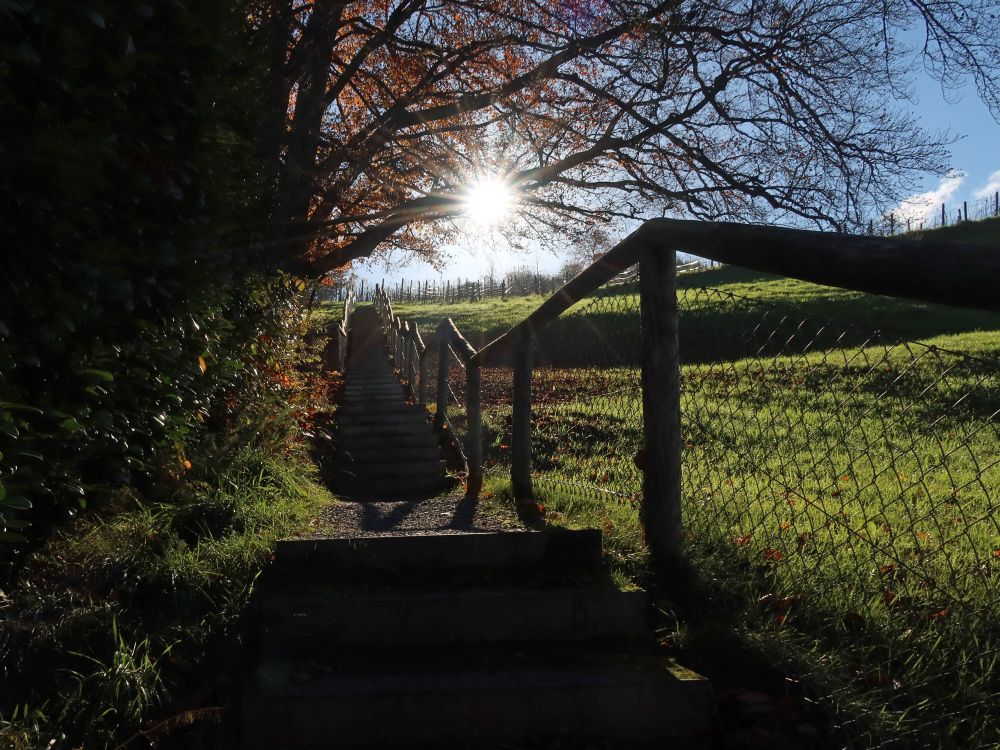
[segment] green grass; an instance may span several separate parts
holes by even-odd
[[[140,723],[191,707],[191,694],[220,667],[220,654],[232,654],[233,629],[276,540],[302,528],[331,497],[314,481],[312,468],[303,457],[277,455],[260,445],[241,446],[226,458],[212,458],[212,467],[194,468],[184,484],[159,502],[123,494],[120,506],[59,534],[36,556],[10,600],[4,619],[3,655],[5,715],[0,715],[0,746],[16,748],[45,747],[49,737],[67,736],[74,746],[113,747],[137,730]]]
[[[1000,330],[1000,314],[916,302],[849,291],[730,267],[724,267],[682,277],[680,335],[682,355],[687,361],[729,360],[740,355],[744,345],[729,335],[718,337],[720,331],[748,331],[765,318],[777,324],[780,313],[809,323],[816,331],[829,320],[837,323],[820,335],[818,343],[825,346],[859,345],[877,331],[890,338],[917,339],[943,338],[938,344],[996,354],[1000,351],[995,339],[984,338],[979,332]],[[582,301],[538,334],[538,362],[560,365],[623,362],[637,364],[639,338],[637,324],[639,302],[634,284],[603,292],[599,298]],[[416,321],[425,337],[445,317],[450,317],[476,349],[497,338],[536,308],[541,297],[456,303],[398,303],[393,310],[405,319]],[[700,291],[694,287],[708,287],[712,292]]]
[[[950,241],[986,245],[995,247],[1000,245],[1000,217],[992,217],[978,221],[961,223],[920,232],[913,232],[907,236],[916,239],[932,239],[936,241]]]
[[[698,572],[705,601],[727,601],[745,640],[779,663],[789,663],[814,695],[830,698],[861,744],[891,737],[926,746],[965,747],[1000,741],[989,713],[990,697],[1000,693],[996,607],[1000,600],[1000,525],[996,520],[1000,480],[1000,364],[1000,316],[866,295],[724,267],[685,278],[680,297],[684,436],[684,512],[689,560]],[[617,574],[642,579],[646,565],[638,509],[642,478],[634,462],[641,439],[641,402],[637,369],[638,301],[633,289],[623,286],[582,302],[538,337],[542,361],[562,365],[535,369],[532,442],[536,493],[550,523],[593,526],[605,530]],[[488,462],[495,467],[491,490],[500,493],[509,452],[509,369],[492,368],[483,372]],[[400,305],[397,311],[430,323],[446,309],[467,335],[494,333],[516,322],[500,302],[487,301],[460,305]]]

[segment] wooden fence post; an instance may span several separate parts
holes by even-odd
[[[437,333],[439,352],[439,357],[437,377],[436,410],[434,420],[435,427],[442,429],[445,425],[447,413],[449,385],[450,356],[451,356],[450,348],[447,338],[439,328]]]
[[[428,349],[425,348],[424,352],[419,354],[419,367],[417,399],[420,405],[425,405],[427,398],[427,380],[428,372],[427,355]]]
[[[467,437],[468,476],[466,497],[477,498],[482,486],[483,470],[482,466],[483,460],[481,398],[481,375],[479,363],[474,360],[466,361],[467,386],[466,391]]]
[[[513,393],[512,404],[511,473],[512,488],[515,499],[518,503],[531,499],[533,492],[531,477],[531,395],[533,338],[530,333],[523,333],[514,352]]]
[[[401,336],[401,350],[402,358],[401,367],[403,379],[408,385],[412,387],[412,380],[410,380],[410,376],[412,361],[412,339],[409,321],[405,321],[402,325]]]
[[[682,555],[681,499],[680,371],[678,348],[678,320],[676,290],[676,252],[659,249],[647,243],[640,251],[641,363],[642,373],[644,453],[637,460],[643,470],[643,496],[640,515],[647,544],[654,555],[665,560],[678,560]]]
[[[411,335],[409,345],[409,353],[410,353],[407,371],[408,384],[410,392],[413,397],[417,397],[417,382],[416,382],[419,357],[419,353],[417,349],[416,339],[411,328]]]

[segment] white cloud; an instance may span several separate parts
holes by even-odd
[[[948,204],[962,185],[966,176],[963,172],[952,172],[941,179],[938,185],[935,189],[921,193],[905,198],[893,212],[897,222],[904,223],[908,220],[915,222],[923,221],[939,212],[942,203]],[[1000,170],[992,176],[1000,179]]]
[[[974,192],[974,196],[977,198],[992,198],[997,191],[1000,191],[1000,170],[996,170],[990,175],[986,184],[982,187]]]

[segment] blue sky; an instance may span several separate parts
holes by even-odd
[[[956,173],[949,177],[927,176],[915,189],[914,195],[897,208],[897,218],[909,216],[915,224],[923,217],[939,216],[941,202],[946,204],[950,223],[964,200],[968,201],[970,214],[976,202],[1000,189],[1000,126],[980,99],[973,85],[968,84],[961,90],[943,93],[939,84],[921,73],[915,81],[916,100],[912,103],[902,102],[901,107],[913,109],[926,130],[946,130],[960,138],[950,147],[952,167]],[[407,279],[474,278],[491,273],[498,275],[519,266],[537,267],[543,272],[554,272],[564,260],[547,253],[515,256],[501,250],[491,250],[481,247],[471,251],[456,247],[449,250],[450,259],[441,272],[424,263],[397,257],[389,260],[389,266],[379,262],[354,264],[354,273],[370,281]]]
[[[917,101],[911,106],[927,130],[944,129],[961,138],[951,146],[951,165],[958,173],[952,178],[926,177],[919,189],[923,190],[903,209],[915,216],[925,213],[917,204],[927,202],[931,212],[939,214],[941,202],[947,203],[949,222],[964,201],[968,201],[970,213],[974,202],[1000,189],[1000,125],[995,121],[971,84],[961,90],[949,92],[946,98],[939,85],[927,76],[921,76],[916,83]]]

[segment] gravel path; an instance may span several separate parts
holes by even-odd
[[[525,530],[514,510],[465,499],[459,491],[425,499],[385,501],[365,501],[339,500],[329,506],[316,518],[310,522],[310,528],[297,536],[309,538],[371,536],[395,536],[432,533],[469,533],[506,530]]]

